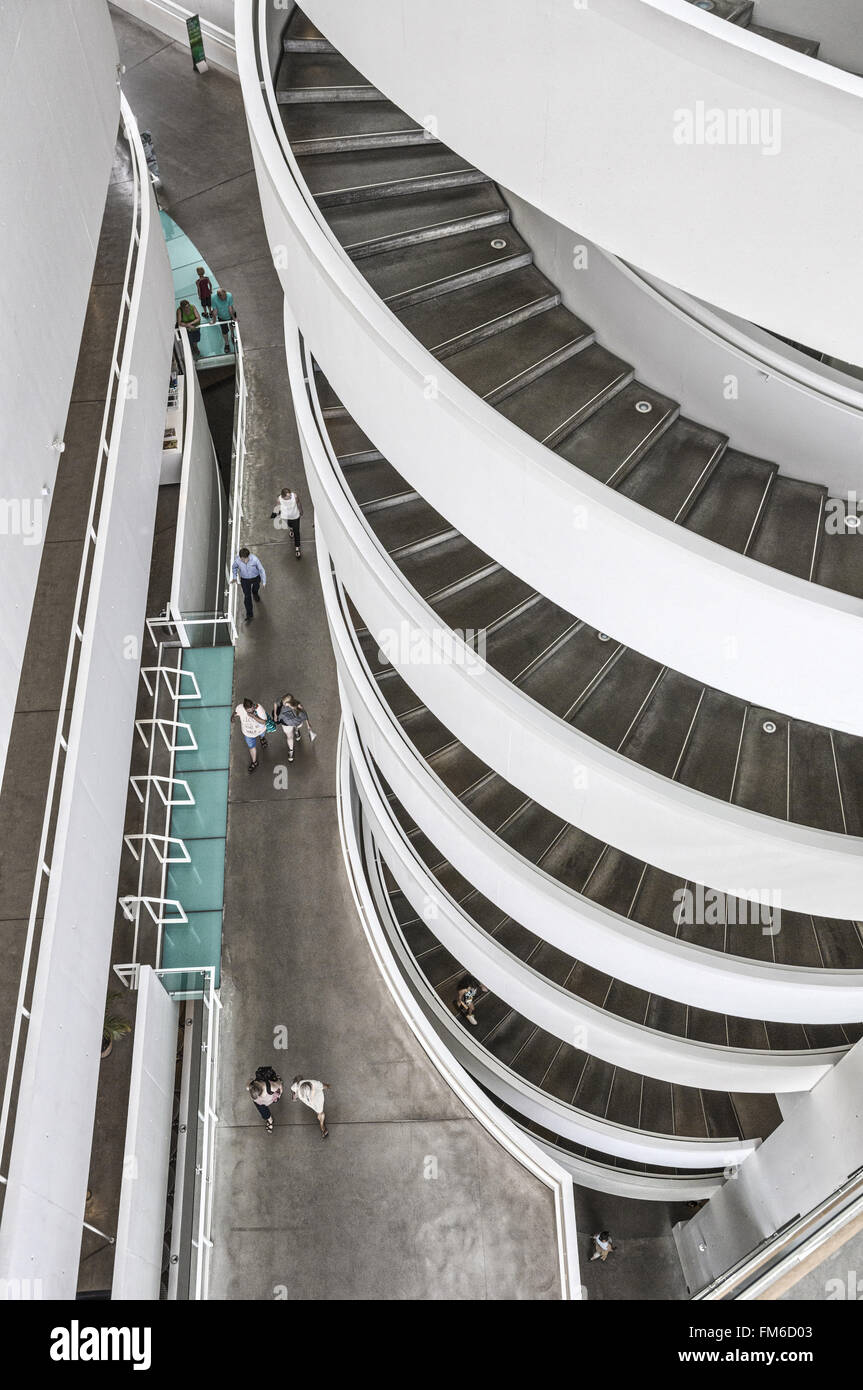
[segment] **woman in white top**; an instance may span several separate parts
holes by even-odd
[[[292,1100],[299,1100],[314,1110],[321,1130],[322,1139],[327,1138],[329,1132],[326,1126],[324,1107],[324,1091],[330,1088],[328,1083],[315,1080],[303,1079],[299,1075],[294,1078],[291,1088]]]
[[[266,712],[261,704],[245,698],[235,709],[231,716],[231,723],[238,718],[245,741],[250,753],[249,773],[254,772],[258,768],[257,753],[257,742],[260,741],[261,747],[267,747],[266,731],[267,725],[267,717]]]
[[[271,518],[278,518],[278,522],[283,529],[290,528],[292,535],[297,559],[301,559],[300,532],[300,520],[303,515],[302,503],[298,493],[288,487],[284,487],[276,500],[275,508],[271,514]]]

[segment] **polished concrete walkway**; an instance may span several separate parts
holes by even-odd
[[[196,77],[186,50],[114,11],[127,95],[141,127],[151,130],[164,183],[161,202],[199,247],[235,301],[246,347],[250,390],[244,540],[261,556],[269,578],[255,622],[243,631],[237,653],[235,694],[266,702],[289,689],[308,705],[319,739],[300,748],[285,787],[283,751],[273,736],[258,774],[247,775],[245,745],[234,731],[228,832],[222,998],[224,1003],[211,1295],[230,1299],[553,1299],[559,1292],[551,1196],[496,1145],[441,1080],[396,1012],[365,942],[342,867],[334,795],[339,712],[334,668],[315,563],[311,510],[307,501],[302,563],[268,519],[274,497],[286,482],[306,491],[284,360],[281,289],[266,245],[238,83],[216,70]],[[329,1081],[329,1140],[322,1142],[312,1112],[285,1101],[270,1138],[245,1094],[245,1081],[261,1063],[272,1063],[288,1081],[296,1071]],[[287,1029],[288,1051],[273,1048],[281,1029]]]

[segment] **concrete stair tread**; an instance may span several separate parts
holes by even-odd
[[[329,418],[324,421],[334,451],[343,465],[354,459],[369,456],[380,458],[379,452],[373,444],[350,416],[346,415],[335,418]]]
[[[637,464],[639,459],[673,421],[678,411],[677,403],[634,380],[620,390],[604,405],[556,446],[555,451],[569,462],[599,481],[617,487]]]
[[[465,537],[458,535],[438,542],[433,545],[399,558],[399,568],[407,580],[422,597],[427,599],[452,584],[483,571],[487,566],[489,557],[474,544]]]
[[[335,52],[284,52],[278,70],[276,81],[277,97],[284,93],[314,89],[346,87],[370,87],[368,80],[342,56]]]
[[[530,249],[508,225],[504,236],[496,237],[497,228],[479,228],[448,237],[380,252],[363,260],[363,274],[382,299],[393,307],[415,303],[446,291],[451,285],[500,273],[509,263],[528,264],[533,256]],[[503,247],[495,248],[494,241],[504,241]]]
[[[504,390],[512,391],[557,363],[562,357],[578,350],[592,338],[592,329],[562,305],[558,305],[517,324],[490,338],[454,353],[446,359],[447,368],[477,395],[498,398]]]
[[[366,514],[372,528],[381,543],[387,551],[397,550],[401,547],[411,545],[432,536],[444,533],[451,529],[445,519],[420,497],[413,498],[397,505],[389,506]]]
[[[561,435],[569,432],[601,405],[616,390],[624,387],[632,376],[632,369],[621,359],[594,343],[506,399],[499,408],[501,414],[539,441],[553,447]]]
[[[509,274],[470,285],[457,293],[399,310],[398,317],[423,346],[444,360],[453,352],[473,341],[489,337],[509,326],[515,320],[552,307],[559,299],[557,291],[534,265],[518,268]]]
[[[412,193],[411,181],[461,173],[473,173],[472,166],[460,156],[442,145],[430,144],[415,147],[366,150],[353,152],[300,156],[297,163],[311,193],[318,200],[353,194],[357,200],[374,196],[376,189],[399,185],[401,193]]]
[[[383,458],[352,465],[350,469],[350,486],[353,494],[362,506],[384,499],[405,495],[410,490],[401,475]]]
[[[660,681],[648,699],[635,724],[619,745],[619,750],[628,757],[653,771],[670,778],[674,776],[701,708],[703,687],[699,683],[677,672],[666,669]]]
[[[485,648],[487,652],[487,630],[519,606],[529,601],[534,593],[530,585],[508,571],[499,567],[492,573],[484,576],[433,604],[436,613],[449,628],[463,632],[468,628],[486,633]]]
[[[415,131],[421,128],[418,123],[392,103],[382,99],[374,101],[299,103],[281,107],[281,119],[291,143],[298,142],[295,152],[299,155],[303,153],[301,141],[336,140],[344,136],[372,136],[395,132]]]
[[[842,801],[831,733],[825,728],[795,720],[791,728],[788,797],[790,821],[841,834],[845,832]]]
[[[574,626],[575,621],[570,614],[541,595],[536,602],[486,636],[486,659],[491,666],[508,680],[515,680],[524,669]]]
[[[295,7],[291,14],[285,31],[286,37],[293,39],[321,39],[325,37],[311,20],[299,7]]]
[[[733,803],[783,820],[787,818],[788,779],[787,775],[789,720],[773,711],[751,706],[747,711],[739,752],[734,791],[731,799]],[[763,727],[765,722],[776,724],[775,733],[767,733]]]
[[[640,459],[634,469],[623,479],[618,488],[620,492],[670,520],[679,520],[685,508],[692,504],[716,465],[726,444],[725,436],[707,429],[688,419],[678,416]]]
[[[754,559],[804,579],[810,579],[817,546],[822,528],[822,512],[828,489],[817,485],[777,475],[772,485],[754,538],[748,552]]]
[[[755,24],[748,24],[749,31],[777,43],[810,57],[817,57],[820,45],[819,41],[790,33]]]
[[[857,512],[841,499],[830,498],[827,503],[818,553],[813,577],[815,582],[863,599],[863,526],[856,526]],[[849,515],[853,525],[848,525]]]
[[[588,697],[573,714],[570,721],[575,728],[609,747],[617,748],[626,736],[662,673],[661,664],[631,649],[624,649]]]
[[[778,470],[777,465],[728,448],[722,456],[708,483],[683,522],[687,528],[732,550],[743,552],[749,542],[763,505],[766,488]]]
[[[489,182],[474,185],[422,192],[396,199],[375,200],[333,208],[328,215],[328,223],[335,236],[352,256],[365,255],[395,238],[439,236],[448,229],[476,218],[493,216],[508,222],[509,212],[496,187]]]

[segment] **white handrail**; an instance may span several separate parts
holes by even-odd
[[[343,725],[339,734],[337,761],[337,808],[343,857],[353,898],[372,954],[399,1011],[431,1061],[469,1111],[498,1142],[528,1171],[550,1188],[554,1197],[561,1294],[564,1300],[577,1300],[583,1296],[579,1266],[578,1239],[571,1176],[494,1106],[443,1045],[420,1011],[413,1007],[405,991],[389,944],[379,922],[376,907],[361,869],[361,851],[351,813],[350,767]]]
[[[149,179],[146,160],[135,120],[125,96],[121,92],[120,105],[125,137],[130,145],[132,177],[132,220],[119,314],[115,333],[93,483],[91,490],[82,556],[79,568],[74,605],[38,851],[37,871],[30,905],[0,1117],[0,1164],[6,1148],[15,1075],[19,1061],[23,1022],[31,1016],[25,1005],[42,889],[51,872],[47,860],[50,827],[63,776],[59,769],[61,756],[65,756],[64,769],[68,765],[72,734],[67,741],[63,731],[69,708],[76,652],[83,642],[85,614],[93,577],[88,581],[89,559],[98,539],[94,520],[101,486],[122,427],[132,346],[142,290],[140,270],[145,264],[150,230]],[[80,666],[75,675],[75,694],[83,686]]]
[[[450,897],[407,838],[358,744],[354,746],[349,733],[356,785],[379,852],[407,900],[437,938],[458,961],[512,1007],[551,1034],[569,1043],[579,1036],[589,1039],[590,1053],[621,1067],[674,1083],[722,1091],[762,1093],[793,1093],[809,1090],[847,1053],[848,1047],[777,1052],[761,1049],[714,1045],[651,1028],[609,1012],[547,978],[506,949]]]
[[[717,1012],[781,1022],[842,1023],[860,1017],[863,1006],[863,971],[813,970],[740,957],[698,946],[644,926],[580,896],[514,850],[479,821],[439,779],[409,741],[381,695],[344,620],[323,534],[319,532],[317,549],[322,588],[344,702],[356,719],[364,743],[403,806],[441,852],[478,890],[538,936],[601,971],[659,995]]]
[[[395,642],[390,659],[418,696],[477,755],[551,811],[599,838],[659,868],[744,898],[768,889],[779,894],[784,908],[844,919],[856,918],[863,893],[862,839],[779,820],[730,804],[656,773],[587,735],[541,705],[490,666],[422,600],[373,534],[335,459],[323,421],[314,417],[304,386],[295,325],[285,305],[286,349],[295,409],[319,531],[323,533],[341,579],[376,639],[404,632],[422,637],[421,651],[446,653],[442,661],[416,661],[411,642]]]
[[[792,716],[858,734],[863,733],[863,639],[863,601],[788,575],[689,532],[587,476],[528,436],[453,377],[393,316],[324,228],[297,171],[281,126],[270,77],[256,61],[251,3],[238,4],[238,57],[265,221],[291,307],[314,352],[352,416],[413,487],[465,535],[544,595],[618,640],[699,681]],[[723,658],[723,643],[733,633],[737,659]],[[524,533],[544,536],[543,547],[521,545]],[[433,399],[427,390],[430,376],[437,390]]]

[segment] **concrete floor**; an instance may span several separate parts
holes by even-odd
[[[122,84],[140,125],[152,133],[163,179],[162,204],[200,248],[235,300],[244,339],[249,386],[244,539],[261,557],[270,578],[254,623],[243,630],[237,651],[235,695],[270,701],[289,688],[307,704],[320,739],[302,747],[283,787],[284,755],[274,735],[259,773],[248,777],[245,744],[233,733],[223,958],[223,1015],[211,1295],[230,1299],[538,1299],[558,1297],[557,1256],[551,1195],[502,1151],[444,1084],[394,1008],[366,944],[342,867],[334,795],[339,712],[334,667],[314,560],[314,536],[284,359],[281,291],[265,241],[238,83],[218,70],[195,76],[185,49],[113,10],[125,75]],[[270,1138],[245,1093],[245,1081],[261,1063],[272,1063],[288,1081],[297,1070],[329,1081],[329,1139],[322,1143],[312,1112],[284,1101]],[[301,564],[268,519],[274,497],[285,483],[297,483],[307,500]],[[287,1028],[288,1052],[273,1049],[275,1029]]]

